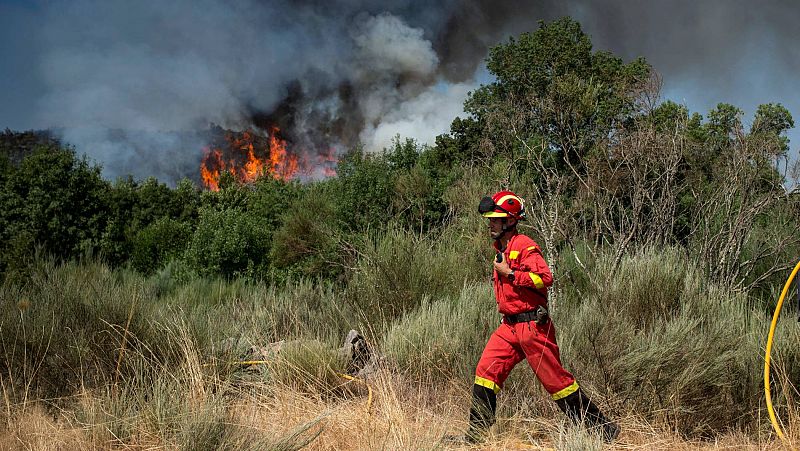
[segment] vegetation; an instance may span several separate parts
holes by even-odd
[[[628,63],[607,52],[596,52],[576,21],[562,18],[493,48],[486,64],[496,80],[469,95],[465,112],[431,147],[398,137],[393,146],[376,155],[353,149],[339,161],[337,177],[305,184],[264,177],[243,187],[227,179],[219,192],[203,192],[186,179],[173,188],[152,179],[108,181],[73,149],[29,133],[4,132],[0,146],[0,343],[0,379],[5,405],[0,447],[166,446],[189,449],[432,448],[442,433],[463,426],[472,369],[498,319],[488,279],[491,250],[476,204],[481,195],[512,188],[528,201],[529,220],[522,230],[541,243],[556,278],[550,300],[566,365],[627,430],[622,440],[644,446],[653,434],[666,438],[658,446],[673,448],[677,440],[737,440],[737,446],[765,447],[772,439],[760,388],[764,336],[783,280],[800,255],[800,197],[786,189],[787,131],[795,125],[789,112],[779,104],[761,105],[746,130],[739,108],[721,103],[704,117],[659,97],[659,77],[642,58]],[[517,439],[547,441],[561,449],[599,449],[595,436],[567,432],[557,422],[531,422],[531,418],[560,418],[526,367],[515,369],[499,402],[501,420],[492,438],[500,448]],[[781,321],[776,342],[774,399],[793,439],[800,434],[793,383],[800,378],[800,332],[793,322]],[[338,376],[347,366],[336,350],[349,328],[361,329],[384,358],[368,389],[376,395],[370,416],[360,410],[366,387]],[[255,353],[269,363],[244,369],[237,362]],[[62,431],[60,442],[36,441],[46,429]]]

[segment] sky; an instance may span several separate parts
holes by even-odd
[[[345,147],[361,141],[368,150],[384,148],[396,134],[430,143],[436,135],[447,131],[469,91],[492,79],[483,66],[489,47],[517,34],[537,29],[537,22],[568,15],[579,21],[598,49],[609,50],[629,61],[642,55],[663,77],[662,96],[703,114],[722,101],[744,109],[743,122],[748,126],[758,103],[783,103],[800,121],[800,94],[796,88],[800,61],[800,4],[790,1],[717,0],[645,2],[630,0],[561,1],[529,0],[486,1],[356,0],[241,0],[233,3],[220,0],[103,0],[0,0],[0,130],[57,129],[62,138],[103,165],[105,175],[111,178],[131,172],[138,177],[152,175],[169,182],[196,168],[203,146],[202,137],[192,133],[212,123],[239,130],[266,121],[279,122],[299,145]],[[796,159],[800,135],[796,129],[789,132],[791,153]]]

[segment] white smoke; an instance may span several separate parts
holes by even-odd
[[[64,131],[63,138],[105,166],[104,173],[111,178],[129,173],[173,177],[180,169],[198,161],[202,145],[178,142],[184,131],[203,130],[211,122],[231,129],[249,128],[252,112],[271,113],[294,92],[301,99],[290,107],[292,133],[307,147],[343,148],[359,137],[367,150],[381,150],[396,133],[428,143],[458,114],[467,91],[466,85],[449,86],[442,81],[435,87],[440,61],[424,30],[409,25],[402,17],[385,12],[371,13],[360,11],[336,13],[324,5],[250,1],[233,5],[221,0],[127,1],[82,0],[50,4],[43,36],[45,42],[42,66],[48,94],[41,100],[40,120]],[[339,129],[319,132],[333,122]],[[349,94],[342,94],[341,86],[349,86]]]
[[[365,65],[358,65],[363,77],[384,77],[394,75],[410,74],[424,78],[430,76],[435,70],[438,63],[438,57],[434,51],[431,43],[423,38],[423,30],[410,27],[401,19],[389,14],[383,14],[366,19],[362,27],[362,32],[353,38],[358,51],[357,59]]]
[[[387,112],[377,126],[368,126],[360,133],[361,140],[367,150],[380,150],[389,147],[396,136],[415,139],[419,143],[433,144],[436,136],[448,131],[453,119],[463,113],[463,102],[469,92],[477,88],[477,84],[455,83],[457,84],[441,84],[432,87],[412,98],[399,103],[392,111]]]
[[[463,103],[467,94],[476,85],[463,83],[451,84],[444,82],[432,84],[438,70],[439,59],[433,49],[432,43],[425,39],[423,30],[410,27],[399,18],[386,13],[366,19],[360,33],[354,37],[357,48],[357,72],[353,78],[359,82],[359,106],[366,123],[358,136],[367,151],[378,151],[388,147],[396,135],[412,138],[421,143],[433,143],[435,136],[447,131],[452,120],[463,111]],[[398,84],[397,79],[405,79],[405,84]]]

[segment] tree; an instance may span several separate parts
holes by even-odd
[[[1,213],[8,235],[18,241],[24,239],[26,243],[18,244],[30,250],[34,244],[40,244],[47,251],[63,259],[72,258],[96,249],[106,225],[108,214],[107,194],[110,186],[100,175],[101,167],[90,165],[86,158],[78,158],[73,149],[58,147],[54,145],[42,145],[20,162],[19,167],[9,172],[4,184]]]
[[[490,154],[498,153],[512,158],[526,152],[525,148],[537,145],[544,152],[555,152],[558,156],[552,161],[562,167],[570,167],[580,174],[582,159],[600,140],[605,139],[640,110],[639,97],[651,81],[651,67],[641,58],[626,64],[619,58],[607,52],[592,52],[592,43],[577,22],[567,17],[548,23],[541,22],[538,31],[523,34],[491,49],[487,64],[488,69],[496,78],[495,82],[483,86],[470,95],[465,104],[465,111],[482,125],[483,144]]]

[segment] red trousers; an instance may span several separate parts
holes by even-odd
[[[578,390],[578,385],[572,375],[564,369],[561,363],[553,323],[548,320],[546,324],[540,325],[533,321],[513,324],[501,324],[491,336],[477,365],[475,383],[498,392],[516,364],[526,358],[537,377],[554,400],[563,398]]]

